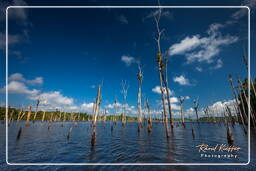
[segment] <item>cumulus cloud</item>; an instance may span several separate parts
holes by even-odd
[[[189,80],[182,75],[180,76],[175,77],[174,76],[173,81],[179,83],[181,85],[185,85],[183,86],[187,85],[191,85],[190,84]]]
[[[223,116],[223,112],[225,112],[225,109],[227,105],[230,108],[231,112],[232,115],[236,115],[236,111],[234,105],[235,107],[235,99],[231,99],[233,100],[228,100],[218,101],[209,106],[208,105],[209,111],[209,113],[213,116]]]
[[[159,94],[161,94],[161,91],[160,86],[154,86],[156,87],[152,88],[152,92]],[[168,90],[170,94],[170,95],[174,95],[174,91],[171,91],[168,87]],[[167,93],[166,89],[167,88],[163,87],[164,93],[165,95]]]
[[[130,56],[123,55],[121,58],[121,61],[125,63],[128,68],[132,63],[135,63],[135,58]]]
[[[200,45],[200,39],[199,35],[194,35],[196,36],[188,37],[184,38],[180,43],[177,43],[173,45],[169,48],[169,54],[170,56],[174,55],[183,54],[186,52],[191,50],[194,49]]]
[[[185,55],[187,62],[187,63],[198,62],[204,62],[211,63],[214,61],[214,57],[218,55],[220,52],[222,47],[233,43],[238,41],[238,37],[234,36],[227,35],[223,36],[219,30],[219,29],[223,27],[223,25],[221,24],[215,23],[210,25],[208,30],[207,31],[208,36],[202,37],[199,35],[195,35],[190,37],[186,37],[179,43],[177,43],[173,45],[169,48],[169,55],[173,56],[174,55]]]
[[[41,101],[41,103],[50,105],[51,106],[58,106],[73,105],[74,101],[73,98],[70,98],[63,95],[58,91],[54,91],[50,92],[45,92],[35,95],[30,96],[29,99],[34,100],[40,99]]]
[[[17,73],[15,73],[11,75],[8,79],[10,81],[18,81],[31,85],[39,85],[43,84],[43,78],[41,77],[36,77],[35,79],[31,80],[25,79],[23,75],[24,74]]]
[[[83,103],[81,106],[81,110],[87,112],[88,113],[92,113],[94,103],[90,102],[91,103]]]
[[[10,81],[12,82],[8,83],[8,93],[15,94],[22,94],[31,95],[35,95],[39,93],[39,90],[34,89],[32,90],[28,89],[28,87],[23,83],[16,81]],[[2,89],[1,87],[1,92],[4,93],[5,93],[6,87],[5,85]]]

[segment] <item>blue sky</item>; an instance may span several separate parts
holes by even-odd
[[[9,77],[9,101],[10,105],[18,107],[22,105],[35,104],[35,100],[39,97],[43,97],[48,104],[48,108],[60,107],[75,111],[80,110],[90,112],[92,102],[96,95],[96,86],[104,80],[102,91],[103,100],[101,106],[111,113],[115,96],[120,103],[124,103],[121,92],[121,80],[127,80],[129,84],[127,100],[128,109],[131,113],[136,114],[138,81],[136,75],[138,69],[135,61],[139,59],[143,67],[144,78],[141,92],[148,98],[153,109],[157,110],[160,102],[160,96],[156,89],[159,84],[158,71],[156,65],[156,43],[154,39],[156,33],[154,21],[152,16],[156,13],[157,9],[26,9],[10,9],[9,14]],[[162,41],[162,51],[167,51],[169,58],[168,69],[169,87],[173,93],[172,100],[174,111],[178,112],[179,105],[176,101],[178,96],[187,96],[190,98],[183,104],[186,111],[193,106],[193,99],[199,98],[201,108],[220,101],[227,101],[233,99],[228,79],[229,74],[238,75],[242,78],[246,77],[246,71],[243,63],[242,56],[247,48],[247,9],[163,9],[163,15],[161,19],[161,27],[165,29]],[[29,1],[14,1],[9,4],[19,5],[34,4]],[[249,3],[246,1],[241,1],[236,4],[224,4],[227,5],[236,5]],[[4,35],[4,25],[1,25],[1,35]],[[4,93],[0,93],[1,101],[4,102]],[[4,82],[2,78],[0,87],[4,88]],[[253,12],[256,4],[253,0],[252,5]],[[255,60],[252,58],[252,66],[255,66]],[[256,69],[252,67],[252,75]],[[251,19],[255,21],[253,13]],[[2,72],[1,77],[6,73]]]

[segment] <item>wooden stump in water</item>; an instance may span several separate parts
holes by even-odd
[[[233,133],[232,132],[230,128],[229,127],[228,125],[227,130],[227,140],[229,145],[233,145],[234,139]]]
[[[113,125],[111,125],[111,134],[113,131]]]
[[[148,134],[150,134],[152,130],[150,126],[148,126]]]
[[[193,140],[195,137],[194,129],[192,127],[192,132]]]
[[[20,127],[20,128],[17,135],[16,140],[18,141],[20,138],[22,131],[22,127]]]
[[[96,138],[96,132],[97,131],[93,130],[91,138],[91,146],[94,147],[95,146]]]
[[[71,127],[68,132],[67,139],[68,141],[69,139],[71,134],[72,128],[73,127]]]

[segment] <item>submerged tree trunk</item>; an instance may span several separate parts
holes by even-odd
[[[148,112],[149,117],[148,120],[148,132],[150,133],[152,130],[152,119],[150,111],[150,107],[148,101],[148,99],[146,99],[146,105]]]

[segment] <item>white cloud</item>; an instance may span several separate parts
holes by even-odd
[[[175,104],[171,104],[172,110],[180,110],[181,108],[179,105]]]
[[[196,67],[195,69],[200,72],[202,72],[204,70],[200,67]]]
[[[228,23],[231,23],[238,22],[236,21],[243,17],[246,16],[247,16],[248,12],[248,9],[244,8],[242,8],[238,10],[231,15],[231,18],[234,20],[229,20]],[[253,11],[256,7],[256,0],[245,0],[240,4],[243,6],[248,6],[251,10],[252,13]]]
[[[216,65],[210,69],[218,69],[222,68],[223,64],[222,60],[220,59],[218,59]]]
[[[218,30],[224,26],[221,24],[215,23],[210,25],[208,30],[207,31],[208,36],[204,37],[200,37],[200,35],[195,35],[191,37],[187,37],[183,39],[180,43],[177,43],[173,45],[169,48],[169,55],[185,55],[187,62],[187,63],[198,62],[204,62],[211,63],[214,61],[214,57],[218,55],[220,53],[221,49],[222,46],[231,44],[238,41],[238,37],[229,35],[223,36],[222,35]]]
[[[15,73],[11,75],[8,79],[8,80],[13,81],[18,81],[23,82],[30,85],[39,85],[43,84],[43,78],[41,77],[36,77],[35,79],[31,80],[25,79],[22,74],[18,73]]]
[[[225,110],[226,105],[230,108],[232,116],[233,115],[235,115],[235,111],[236,111],[234,106],[235,102],[234,98],[233,100],[228,100],[218,101],[209,106],[208,105],[209,110],[209,114],[212,116],[223,116],[223,113]]]
[[[8,44],[9,46],[12,45],[20,43],[22,40],[21,36],[19,35],[15,35],[9,34],[8,37]],[[0,32],[0,49],[3,50],[5,49],[6,41],[6,35],[4,33]]]
[[[171,103],[175,103],[179,102],[178,98],[176,97],[171,97],[170,99]]]
[[[131,64],[135,62],[135,58],[130,56],[123,55],[121,58],[121,61],[125,63],[127,67],[131,65]]]
[[[174,77],[173,81],[179,83],[181,85],[190,85],[190,84],[189,80],[182,75],[180,76]]]
[[[200,43],[200,37],[197,35],[191,37],[187,37],[184,39],[179,43],[177,43],[173,45],[169,48],[169,55],[173,55],[184,54],[186,52],[191,50],[195,48],[199,45],[200,45],[201,41]]]
[[[161,91],[160,86],[155,86],[152,90],[152,92],[159,94],[161,94]],[[170,95],[174,95],[174,91],[171,91],[168,87],[168,90],[170,94]],[[166,90],[165,86],[164,88],[163,86],[164,94],[168,93],[166,91]]]
[[[92,113],[94,103],[90,102],[92,103],[83,103],[81,106],[81,110],[87,112],[88,113]]]
[[[33,89],[34,90],[29,90],[27,86],[24,86],[26,85],[22,83],[17,81],[11,81],[8,85],[8,93],[15,94],[20,94],[35,95],[39,93],[39,90]],[[4,86],[1,90],[2,93],[4,93],[6,89],[6,86]]]
[[[28,98],[32,100],[36,100],[39,99],[42,101],[39,103],[47,105],[49,107],[57,108],[69,107],[73,105],[74,103],[74,102],[73,98],[67,97],[63,95],[58,91],[54,91],[50,92],[45,92],[35,95],[29,96]]]
[[[119,21],[123,24],[128,24],[128,20],[127,19],[124,15],[121,15],[117,18],[118,20]]]

